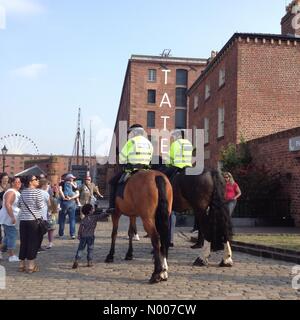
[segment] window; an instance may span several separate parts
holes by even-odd
[[[194,97],[194,110],[196,110],[198,108],[199,104],[199,97],[200,96],[196,95]]]
[[[223,69],[220,69],[219,74],[219,87],[223,86],[225,83],[225,68],[221,68]]]
[[[209,120],[208,118],[204,118],[204,142],[205,144],[209,143]]]
[[[147,114],[147,127],[150,128],[155,128],[155,112],[153,111],[148,111]]]
[[[151,82],[156,82],[156,70],[154,69],[148,69],[148,81]]]
[[[207,100],[209,98],[211,94],[210,89],[210,85],[208,82],[205,86],[205,100]]]
[[[176,106],[179,107],[187,107],[187,89],[185,88],[176,88]]]
[[[219,109],[218,107],[218,138],[220,138],[224,136],[224,120],[225,112],[224,107],[220,107]]]
[[[186,118],[187,114],[186,110],[182,109],[179,109],[175,111],[175,128],[178,129],[185,129],[186,127]]]
[[[147,98],[148,103],[153,104],[157,103],[156,102],[156,90],[148,90],[148,100]]]
[[[187,70],[181,69],[177,69],[176,72],[176,85],[185,86],[187,87],[188,85],[188,74]]]

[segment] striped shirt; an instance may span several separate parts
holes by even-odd
[[[37,219],[41,218],[42,216],[43,207],[45,206],[44,199],[43,195],[40,189],[36,189],[28,188],[22,191],[18,206],[20,207],[20,221],[28,221],[35,220],[34,216],[31,214],[33,213]],[[29,207],[32,212],[32,213],[29,211],[27,207],[28,206]],[[24,202],[28,205],[27,206],[25,205]]]

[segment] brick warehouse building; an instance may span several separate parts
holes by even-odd
[[[241,136],[247,141],[298,126],[300,122],[300,93],[299,89],[300,81],[300,38],[282,35],[246,34],[235,33],[229,41],[198,79],[189,91],[189,110],[190,126],[205,129],[205,138],[206,164],[210,166],[216,166],[218,162],[221,148],[228,145],[228,143],[239,143]]]
[[[291,200],[291,212],[297,226],[300,226],[300,169],[299,171],[300,163],[300,127],[298,127],[256,139],[249,141],[248,144],[250,148],[250,151],[254,158],[254,163],[259,167],[263,167],[268,170],[269,170],[274,174],[279,174],[283,177],[282,181],[284,186],[284,190]],[[297,143],[291,143],[293,139]]]
[[[37,165],[45,172],[49,179],[52,184],[56,184],[64,173],[68,172],[69,168],[70,161],[74,161],[74,157],[70,156],[62,155],[57,156],[41,155],[14,154],[7,154],[5,161],[5,170],[11,177],[23,171],[24,170]],[[96,157],[91,157],[91,165],[92,171],[98,171],[97,165],[97,161]],[[0,157],[0,167],[3,168],[3,159],[4,158]],[[86,159],[86,163],[89,168],[89,162],[90,160],[88,156]]]
[[[149,135],[154,128],[162,130],[165,129],[172,130],[175,128],[186,128],[188,124],[187,113],[187,91],[207,65],[207,59],[180,58],[165,56],[149,56],[133,55],[128,63],[117,117],[114,131],[118,142],[118,126],[120,121],[127,121],[129,126],[136,123],[143,125]],[[108,166],[107,182],[114,173],[115,166]],[[112,146],[109,154],[115,154],[117,150]],[[122,146],[117,146],[118,151]]]

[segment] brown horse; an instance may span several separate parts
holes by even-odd
[[[128,179],[124,192],[124,200],[120,197],[116,197],[116,209],[112,216],[112,220],[113,224],[111,248],[106,260],[107,264],[113,262],[115,250],[115,244],[120,216],[123,214],[130,217],[129,238],[129,246],[125,260],[133,260],[133,252],[132,241],[134,234],[134,228],[136,217],[140,217],[143,223],[144,228],[151,240],[154,251],[154,262],[155,268],[149,283],[155,283],[168,279],[168,266],[167,262],[168,248],[168,223],[172,208],[173,196],[171,184],[166,176],[160,172],[151,170],[141,170]]]
[[[174,201],[173,204],[173,210],[177,212],[181,212],[193,209],[199,230],[199,237],[198,241],[202,240],[203,244],[200,254],[194,263],[195,266],[208,266],[208,259],[211,250],[215,251],[224,250],[224,257],[220,264],[221,267],[231,267],[233,263],[232,258],[232,253],[229,242],[231,240],[232,232],[231,219],[224,199],[225,187],[225,182],[223,176],[217,171],[205,171],[199,175],[187,175],[183,172],[176,175],[172,181]]]

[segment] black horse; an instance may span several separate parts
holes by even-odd
[[[233,264],[230,243],[232,236],[232,227],[230,215],[224,198],[225,190],[225,181],[220,171],[214,170],[205,170],[202,174],[196,175],[188,175],[185,170],[178,170],[163,165],[160,158],[159,164],[152,165],[152,169],[160,171],[166,174],[170,179],[173,189],[173,211],[180,213],[189,210],[193,210],[195,217],[196,224],[198,227],[198,243],[201,247],[199,256],[194,263],[195,266],[208,266],[208,259],[211,250],[216,251],[224,250],[224,257],[220,264],[221,267],[231,267]]]
[[[199,175],[187,175],[183,172],[176,174],[172,180],[173,192],[173,210],[177,212],[183,212],[191,209],[194,211],[195,217],[199,231],[198,241],[202,240],[203,244],[200,254],[194,263],[195,266],[204,266],[208,265],[208,259],[211,250],[216,251],[224,250],[224,257],[220,264],[223,267],[231,267],[233,263],[232,258],[232,252],[229,243],[232,237],[232,228],[230,215],[224,199],[225,187],[225,182],[220,172],[215,170],[207,170]]]

